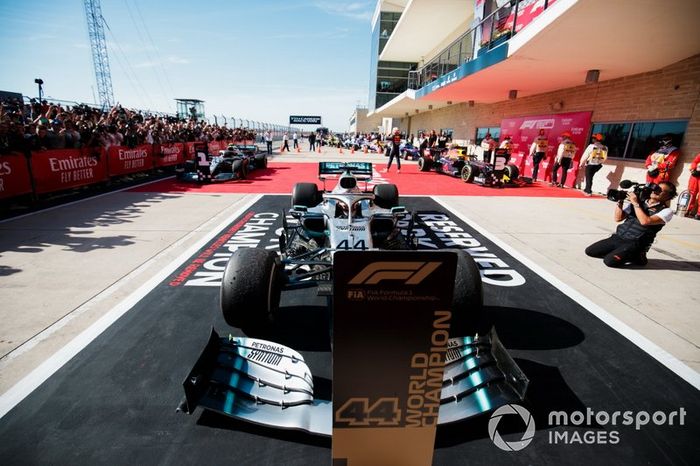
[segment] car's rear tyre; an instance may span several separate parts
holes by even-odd
[[[243,248],[234,252],[225,269],[220,294],[221,307],[224,318],[229,325],[246,330],[257,330],[272,322],[279,307],[280,298],[285,276],[283,267],[275,251],[253,248]]]
[[[299,205],[309,208],[314,207],[320,202],[320,194],[317,185],[314,183],[296,183],[292,192],[292,206]]]
[[[373,190],[375,197],[374,202],[379,208],[390,209],[399,205],[399,194],[397,186],[394,184],[381,184],[379,185],[375,185]]]
[[[245,174],[243,170],[243,165],[242,160],[235,160],[232,162],[231,169],[233,174],[238,176],[239,179],[243,179],[245,178]]]
[[[478,173],[478,170],[479,169],[468,163],[466,163],[462,169],[460,173],[461,178],[465,183],[469,183],[473,181],[475,177]]]
[[[430,163],[426,158],[421,156],[418,160],[418,167],[420,171],[425,172],[430,170]]]
[[[462,336],[472,336],[477,333],[487,333],[489,324],[487,320],[483,302],[483,288],[480,273],[476,263],[469,253],[463,250],[455,250],[458,256],[454,287],[452,311],[451,335],[455,337]]]
[[[254,157],[256,169],[257,168],[266,168],[267,166],[267,159],[265,155],[263,154],[258,154]]]
[[[516,165],[512,164],[507,164],[504,169],[504,175],[508,177],[511,181],[514,181],[518,179],[519,175],[519,169]]]

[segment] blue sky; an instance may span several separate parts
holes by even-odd
[[[281,1],[277,0],[244,1],[240,0],[102,0],[102,11],[110,30],[105,28],[115,99],[125,106],[175,112],[174,97],[205,99],[206,115],[225,115],[286,125],[290,114],[321,115],[325,126],[339,130],[347,130],[349,117],[357,103],[366,104],[369,78],[370,21],[375,5],[374,1],[345,2],[338,0]],[[36,96],[35,78],[43,78],[45,95],[60,99],[94,103],[97,92],[82,0],[0,0],[0,89]]]

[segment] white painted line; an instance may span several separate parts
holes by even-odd
[[[93,196],[88,197],[50,207],[5,219],[0,220],[0,224],[34,215],[36,214],[43,213],[91,200],[100,198],[112,194],[144,186],[176,177],[174,175],[150,181],[140,184],[134,185],[116,190],[110,191]]]
[[[199,241],[179,256],[123,301],[108,312],[104,316],[45,361],[6,392],[0,396],[0,419],[44,382],[129,310],[152,290],[169,276],[189,258],[221,232],[225,227],[248,210],[248,209],[263,196],[258,194],[214,228]],[[179,243],[175,243],[172,247]]]
[[[581,306],[641,349],[697,389],[700,390],[700,374],[666,351],[615,317],[571,287],[560,280],[542,267],[513,248],[461,213],[456,213],[439,198],[432,198],[437,202],[495,244],[542,278],[547,281]]]

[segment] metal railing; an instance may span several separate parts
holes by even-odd
[[[472,28],[457,38],[420,69],[408,73],[408,88],[416,90],[421,88],[456,69],[463,64],[476,58],[479,54],[492,49],[507,41],[536,16],[528,16],[527,22],[518,23],[518,18],[524,9],[535,6],[537,2],[525,0],[511,0],[509,3],[496,10]],[[545,0],[543,11],[547,9],[554,0]],[[474,45],[478,43],[479,49]]]

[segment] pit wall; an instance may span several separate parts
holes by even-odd
[[[437,110],[400,119],[401,127],[412,133],[419,129],[453,128],[453,140],[474,140],[477,127],[499,127],[502,119],[520,116],[592,111],[591,123],[618,122],[648,120],[681,119],[689,120],[681,150],[681,156],[671,178],[678,186],[680,191],[687,188],[689,176],[688,167],[700,148],[700,54],[656,71],[560,90],[554,92],[488,104],[475,104],[471,108],[464,102]],[[645,178],[644,161],[634,160],[613,159],[607,161],[594,179],[593,190],[600,193],[617,186],[623,178],[642,182]]]

